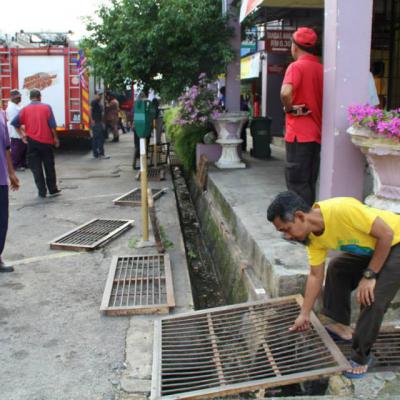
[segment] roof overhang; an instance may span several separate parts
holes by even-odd
[[[240,16],[240,22],[241,22],[258,8],[263,8],[267,7],[271,8],[288,9],[323,9],[324,7],[325,0],[242,0]]]

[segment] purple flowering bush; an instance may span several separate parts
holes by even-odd
[[[178,118],[175,121],[176,124],[181,126],[188,125],[197,125],[204,126],[213,118],[217,117],[220,113],[220,107],[218,99],[215,92],[208,87],[208,81],[205,74],[203,72],[199,77],[199,81],[198,85],[195,85],[188,89],[179,99],[180,106]]]
[[[371,129],[375,133],[387,138],[394,138],[400,140],[400,109],[397,109],[388,111],[379,109],[367,104],[365,105],[353,105],[348,108],[348,119],[350,124],[356,127],[362,127]]]

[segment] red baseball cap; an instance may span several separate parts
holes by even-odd
[[[317,35],[313,29],[306,27],[300,27],[294,32],[293,37],[293,41],[297,44],[301,46],[306,48],[310,48],[314,47],[317,41]]]

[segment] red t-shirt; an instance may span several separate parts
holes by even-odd
[[[322,110],[323,88],[323,68],[317,56],[307,54],[300,57],[294,62],[290,64],[285,74],[283,84],[291,84],[293,88],[292,97],[292,105],[299,105],[304,104],[311,111],[310,115],[297,117],[290,114],[286,114],[286,124],[285,141],[290,142],[294,142],[296,138],[298,142],[316,142],[321,143]]]
[[[54,144],[54,139],[52,129],[56,129],[56,122],[51,108],[49,105],[36,101],[34,101],[23,108],[10,124],[16,127],[25,126],[25,131],[27,136],[35,141],[47,144]]]

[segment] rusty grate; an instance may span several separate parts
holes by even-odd
[[[135,189],[113,200],[114,205],[131,206],[141,206],[141,188],[135,188]],[[151,189],[153,200],[157,200],[158,199],[162,196],[165,191],[164,189]]]
[[[170,308],[175,306],[170,262],[169,255],[159,254],[157,255],[142,255],[119,257],[114,257],[110,269],[104,292],[102,303],[100,310],[109,315],[122,315],[142,313],[168,313]]]
[[[164,167],[149,167],[147,171],[148,179],[154,181],[160,181],[165,180],[165,176],[166,172]],[[140,179],[141,172],[139,172],[136,177],[137,180],[141,180]]]
[[[98,247],[113,239],[134,225],[134,221],[132,220],[93,219],[85,224],[80,226],[53,240],[50,244],[50,249],[58,249],[84,251],[93,250]]]
[[[301,295],[284,298],[205,310],[167,318],[155,322],[155,344],[153,366],[152,399],[171,399],[206,398],[222,396],[276,386],[280,386],[330,375],[349,368],[348,362],[313,314],[311,318],[312,327],[309,331],[300,333],[290,333],[288,329],[298,314],[302,300]]]
[[[157,145],[157,165],[163,165],[167,164],[170,152],[170,143],[162,143]],[[148,166],[154,166],[155,164],[155,156],[154,152],[155,146],[153,143],[153,145],[149,145],[148,150],[147,156],[148,158]]]
[[[372,348],[371,352],[373,357],[373,361],[372,365],[369,369],[370,371],[379,370],[387,370],[398,369],[400,366],[400,326],[382,326],[381,330],[375,343]],[[349,358],[351,354],[351,345],[340,340],[337,344],[345,356]]]

